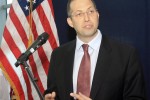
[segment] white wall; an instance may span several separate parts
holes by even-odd
[[[4,8],[1,6],[6,5],[6,0],[0,0],[0,42],[1,44],[2,35],[4,27],[6,20],[6,9],[2,9]]]

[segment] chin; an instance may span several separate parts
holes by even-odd
[[[86,35],[93,35],[97,32],[96,31],[92,30],[88,30],[84,32]]]

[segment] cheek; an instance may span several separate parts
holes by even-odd
[[[78,24],[77,23],[74,27],[74,28],[77,32],[81,31],[81,26]]]
[[[81,24],[82,26],[81,21],[77,20],[79,21],[75,21],[73,24],[74,28],[81,28],[82,27]]]
[[[95,17],[93,21],[94,25],[96,25],[96,27],[99,23],[99,18]]]

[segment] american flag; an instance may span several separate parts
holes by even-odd
[[[30,67],[30,69],[33,74],[36,79],[37,77],[37,84],[42,94],[46,88],[47,84],[47,77],[50,60],[51,53],[53,49],[59,46],[59,42],[58,38],[57,31],[54,19],[54,13],[52,4],[52,0],[14,0],[11,5],[9,15],[8,15],[2,39],[0,50],[0,67],[3,71],[4,75],[5,75],[14,91],[17,98],[17,100],[39,100],[39,97],[23,66],[16,67],[15,65],[14,65],[20,55],[25,52],[38,36],[44,32],[47,32],[50,36],[47,42],[41,47],[32,54],[27,62]]]

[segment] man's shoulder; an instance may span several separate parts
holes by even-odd
[[[70,49],[75,49],[76,41],[77,40],[74,40],[70,41],[61,45],[53,50],[54,51],[58,51],[62,52],[66,51]]]
[[[104,35],[102,39],[102,46],[103,44],[102,48],[103,47],[113,52],[113,53],[120,54],[128,55],[134,52],[137,52],[137,48],[131,44],[126,42],[127,41],[120,41],[118,40]]]
[[[120,40],[118,40],[114,38],[109,37],[105,35],[103,35],[103,42],[106,42],[105,46],[107,44],[108,45],[112,48],[116,48],[125,49],[135,49],[135,46],[134,46],[126,41]]]

